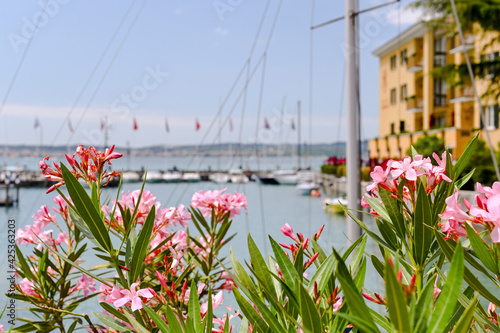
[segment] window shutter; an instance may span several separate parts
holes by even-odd
[[[498,129],[499,127],[499,107],[497,103],[494,107],[494,123],[495,129]]]

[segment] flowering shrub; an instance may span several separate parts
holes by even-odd
[[[471,178],[472,173],[459,178],[475,147],[477,136],[454,165],[451,154],[433,155],[434,163],[415,152],[401,161],[390,161],[371,172],[373,183],[368,186],[362,204],[370,209],[375,227],[369,227],[347,211],[366,233],[344,251],[327,251],[318,245],[323,226],[311,238],[297,233],[287,223],[280,229],[291,243],[278,243],[270,236],[272,255],[263,256],[249,234],[248,245],[251,260],[246,269],[230,252],[230,264],[218,258],[219,251],[234,236],[227,236],[233,217],[247,207],[245,195],[225,193],[226,189],[194,193],[190,209],[183,206],[163,208],[152,193],[143,189],[119,195],[111,202],[101,203],[102,188],[113,174],[104,168],[110,159],[120,157],[111,149],[102,153],[81,147],[68,161],[73,169],[55,164],[56,172],[41,161],[42,172],[58,183],[50,189],[59,191],[53,213],[45,205],[33,216],[34,224],[17,231],[18,244],[33,244],[33,255],[26,257],[18,250],[20,283],[15,297],[29,303],[32,311],[44,317],[38,321],[26,320],[26,325],[15,330],[48,332],[54,328],[66,333],[67,320],[72,322],[68,332],[81,327],[96,332],[234,332],[230,320],[238,315],[241,319],[240,332],[340,332],[351,329],[364,332],[500,332],[497,314],[500,268],[500,181],[490,187],[479,184],[474,206],[467,200],[460,204],[458,190]],[[96,295],[106,313],[96,314],[103,324],[92,323],[87,315],[74,312],[79,304]],[[368,259],[385,283],[385,292],[374,293],[364,288]],[[89,239],[106,268],[86,269],[80,259]],[[240,309],[235,311],[227,307],[228,313],[220,318],[214,317],[214,309],[223,305],[223,290],[232,290]],[[381,256],[365,255],[368,236],[379,245]],[[78,181],[82,178],[90,187],[89,195]],[[193,236],[187,227],[192,225],[198,234]],[[69,195],[60,191],[65,183]]]

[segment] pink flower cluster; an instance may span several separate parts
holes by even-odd
[[[56,216],[51,214],[48,206],[44,205],[39,209],[37,213],[32,216],[34,220],[33,225],[27,225],[24,229],[22,228],[18,229],[16,233],[16,240],[19,245],[31,243],[37,245],[38,250],[42,248],[43,244],[40,239],[48,245],[54,248],[64,243],[68,245],[70,241],[66,231],[61,231],[55,239],[53,236],[53,230],[48,230],[42,231],[42,228],[54,224],[59,229],[60,229],[56,221]],[[54,211],[60,214],[63,218],[67,218],[67,204],[61,196],[57,196],[54,200],[58,207],[52,207]]]
[[[495,243],[500,243],[500,182],[495,182],[492,187],[484,187],[477,182],[477,189],[479,193],[475,196],[476,205],[473,205],[464,198],[463,201],[468,212],[464,211],[458,197],[458,191],[446,199],[446,208],[444,212],[438,216],[443,220],[440,224],[442,231],[447,233],[447,238],[452,236],[456,240],[461,236],[467,236],[464,223],[468,223],[472,228],[474,223],[482,224],[489,230],[492,242]]]
[[[451,182],[450,178],[446,176],[446,152],[444,152],[441,159],[434,152],[433,157],[439,165],[433,166],[430,158],[425,158],[421,155],[416,155],[414,160],[408,156],[401,161],[388,160],[385,171],[381,166],[376,166],[370,175],[374,183],[366,187],[367,192],[378,191],[379,186],[384,188],[392,192],[397,192],[399,182],[405,180],[410,186],[415,184],[418,177],[423,176],[427,176],[427,183],[426,192],[429,193],[443,180]]]
[[[236,194],[224,193],[227,188],[223,188],[222,190],[206,191],[206,192],[202,190],[195,193],[192,198],[191,206],[200,210],[204,217],[210,217],[213,209],[217,217],[222,217],[229,213],[229,218],[232,218],[236,215],[240,215],[242,207],[243,208],[247,209],[247,199],[243,194],[236,192],[234,193]]]

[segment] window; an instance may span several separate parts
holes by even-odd
[[[402,65],[406,65],[407,63],[407,49],[404,49],[404,50],[400,52],[400,64]]]
[[[404,102],[406,100],[407,96],[407,85],[405,84],[406,85],[402,85],[400,89],[400,100]]]
[[[395,134],[395,124],[393,123],[391,123],[391,134]]]
[[[400,133],[404,133],[405,131],[405,121],[400,121]]]
[[[493,130],[499,128],[499,106],[497,105],[490,105],[485,108],[485,118],[486,124],[485,128],[488,130]]]
[[[435,121],[434,126],[438,128],[441,128],[446,126],[446,117],[445,115],[435,116]]]
[[[396,60],[396,55],[392,55],[394,56],[391,56],[390,61],[390,68],[391,70],[395,70],[397,65]]]
[[[498,65],[495,63],[491,63],[493,64],[488,64],[483,67],[483,71],[479,73],[480,78],[484,78],[486,76],[487,79],[491,79],[495,73],[496,69]],[[500,56],[500,52],[495,52],[484,55],[480,55],[480,60],[483,64],[483,62],[494,62],[498,60]]]
[[[396,91],[395,87],[394,89],[391,89],[390,93],[390,97],[391,105],[393,105],[397,103]]]
[[[434,66],[436,67],[440,67],[445,65],[446,63],[446,37],[439,37],[441,38],[436,38],[434,41]]]
[[[446,84],[444,80],[440,79],[434,79],[434,106],[446,106]]]

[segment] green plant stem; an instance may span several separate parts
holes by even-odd
[[[416,273],[416,281],[417,293],[420,297],[423,287],[423,271],[424,271],[423,267],[418,266]]]
[[[94,333],[98,333],[94,325],[91,321],[89,316],[86,314],[80,314],[60,309],[54,308],[47,306],[38,304],[32,301],[31,302],[32,304],[40,308],[57,312],[63,314],[74,315],[72,316],[82,317],[88,322],[90,327]]]

